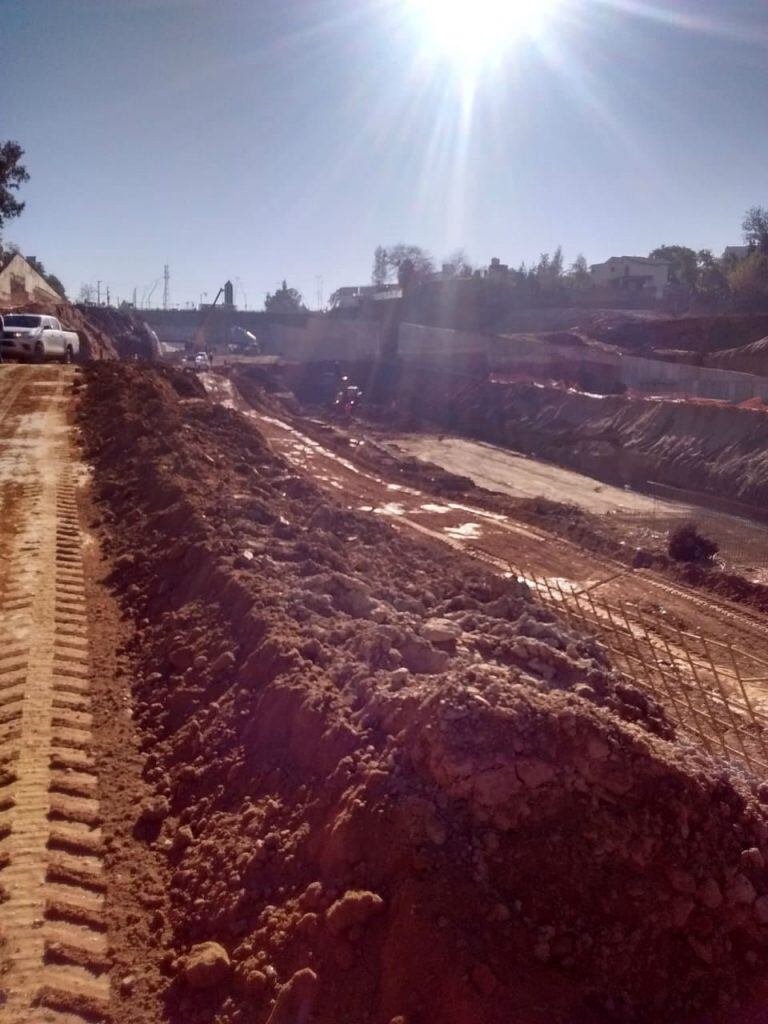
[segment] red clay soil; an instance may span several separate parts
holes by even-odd
[[[258,431],[239,414],[208,402],[192,374],[106,363],[90,365],[80,414],[107,546],[116,556],[111,581],[136,634],[132,644],[134,713],[155,795],[137,810],[136,832],[168,858],[171,909],[162,938],[167,983],[164,1020],[181,1023],[562,1024],[617,1021],[697,1021],[746,999],[768,964],[768,823],[757,788],[678,741],[662,711],[626,678],[612,671],[604,651],[531,603],[515,583],[488,575],[460,556],[400,536],[377,518],[340,509],[268,449]]]
[[[150,329],[139,313],[128,310],[119,310],[105,306],[91,306],[81,305],[76,307],[78,312],[84,316],[92,327],[96,328],[109,337],[119,358],[126,360],[137,358],[147,360],[156,359],[155,346],[156,342]]]

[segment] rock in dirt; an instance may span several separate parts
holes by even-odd
[[[304,968],[294,974],[286,984],[280,989],[273,1009],[266,1024],[302,1024],[307,1021],[316,998],[318,982],[318,978],[314,971],[309,968]]]
[[[228,977],[230,970],[230,960],[227,951],[218,943],[210,941],[201,943],[193,947],[186,958],[182,973],[183,980],[192,987],[199,989],[209,988],[218,985]]]
[[[421,634],[428,642],[435,644],[441,644],[454,642],[461,634],[461,628],[455,623],[448,619],[442,618],[431,618],[426,621],[422,627]]]
[[[162,796],[154,796],[143,803],[140,809],[138,819],[139,825],[155,824],[164,820],[170,812],[170,805],[168,799]]]
[[[354,926],[363,924],[382,910],[384,905],[383,900],[376,894],[366,891],[348,891],[327,910],[326,919],[329,929],[334,934],[339,934]]]

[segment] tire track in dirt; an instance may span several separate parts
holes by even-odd
[[[72,459],[62,413],[63,387],[72,374],[59,374],[53,389],[48,376],[38,404],[47,410],[7,443],[12,450],[15,442],[27,452],[26,478],[13,505],[0,601],[0,613],[7,641],[0,655],[0,882],[4,899],[0,907],[0,922],[5,970],[0,981],[0,1022],[10,1024],[108,1021],[110,994],[97,778],[92,752],[87,623],[80,534],[78,525]]]

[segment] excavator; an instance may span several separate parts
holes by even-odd
[[[203,352],[207,351],[207,328],[213,316],[215,308],[221,297],[225,292],[225,287],[221,287],[217,293],[215,299],[206,310],[200,323],[196,329],[189,347],[192,354]]]

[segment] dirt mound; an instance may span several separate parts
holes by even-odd
[[[768,314],[736,314],[698,317],[647,318],[619,323],[594,323],[591,328],[592,335],[600,340],[640,355],[652,355],[654,349],[667,349],[688,350],[699,355],[750,343],[768,334]]]
[[[65,328],[77,332],[80,340],[80,361],[111,359],[117,358],[117,352],[111,336],[84,314],[82,310],[67,303],[46,303],[30,302],[20,306],[1,308],[0,313],[27,312],[55,316]]]
[[[738,347],[726,349],[712,354],[707,359],[707,365],[723,369],[739,371],[754,374],[760,376],[768,376],[768,337],[763,337],[751,343]]]
[[[768,823],[749,786],[676,740],[663,712],[627,678],[612,671],[606,652],[533,605],[516,582],[485,574],[459,556],[403,538],[379,520],[336,507],[272,453],[244,417],[195,396],[186,375],[147,367],[103,364],[89,367],[80,416],[114,568],[111,581],[136,624],[134,708],[156,797],[137,812],[137,830],[169,857],[172,908],[167,955],[169,1017],[190,1022],[364,1021],[393,1024],[702,1020],[701,1009],[729,1003],[765,965],[768,930]]]

